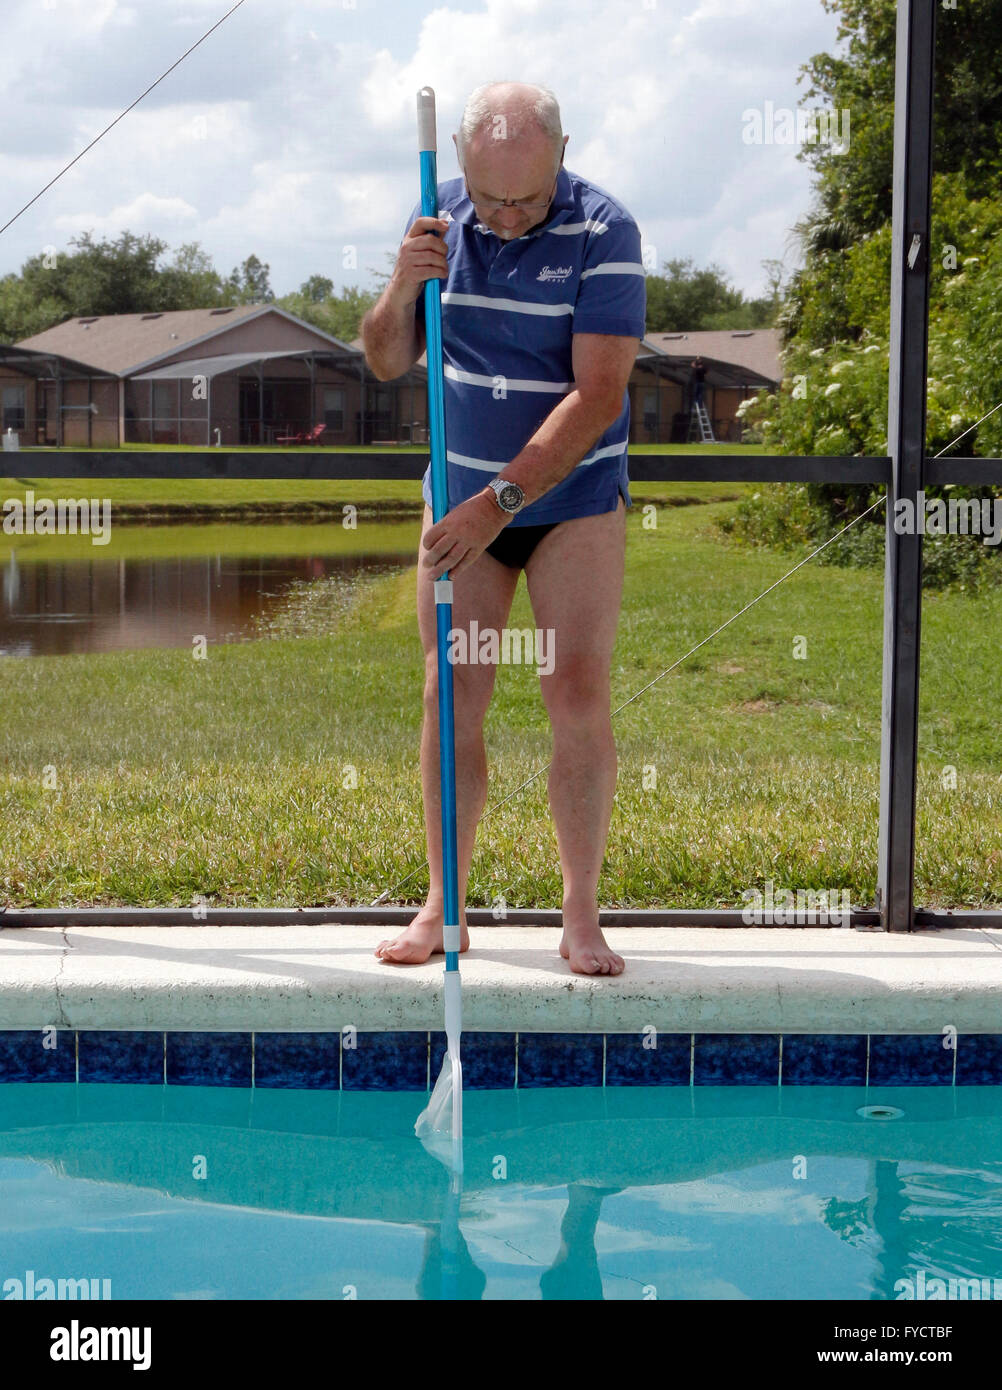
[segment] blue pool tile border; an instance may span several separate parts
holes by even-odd
[[[461,1047],[464,1089],[513,1089],[516,1084],[517,1035],[513,1033],[495,1033],[471,1032],[462,1036]],[[444,1033],[431,1033],[430,1038],[430,1075],[433,1082],[440,1072],[446,1052],[446,1038]]]
[[[0,1083],[31,1082],[71,1082],[76,1080],[76,1033],[62,1030],[50,1029],[0,1031]]]
[[[463,1087],[472,1090],[568,1087],[693,1086],[1002,1086],[1002,1034],[892,1034],[658,1033],[650,1027],[635,1033],[468,1032],[462,1036]],[[0,1031],[0,1083],[63,1082],[247,1087],[264,1089],[426,1091],[435,1083],[445,1057],[446,1041],[442,1032],[406,1030],[375,1032],[260,1032],[72,1030],[52,1028]]]
[[[341,1038],[341,1090],[426,1091],[428,1084],[429,1035],[425,1032],[396,1031],[379,1033],[358,1033]]]
[[[644,1086],[689,1085],[692,1073],[692,1034],[655,1034],[648,1032],[641,1036],[634,1034],[606,1034],[606,1055],[605,1084],[613,1086]]]
[[[916,1084],[923,1085],[950,1083],[952,1079],[956,1050],[943,1048],[943,1037],[934,1035],[918,1036],[875,1035],[870,1037],[870,1052],[869,1073],[871,1084],[902,1085]]]
[[[254,1033],[254,1086],[264,1088],[299,1089],[340,1089],[341,1050],[339,1034],[281,1033]]]
[[[603,1085],[605,1037],[601,1034],[545,1033],[519,1034],[518,1057],[518,1087],[524,1088],[572,1086],[599,1086]]]
[[[165,1077],[165,1034],[156,1032],[80,1031],[76,1036],[77,1060],[77,1079],[81,1082],[92,1083],[163,1084]]]
[[[251,1086],[253,1078],[253,1035],[249,1033],[193,1032],[170,1032],[165,1034],[165,1079],[168,1084],[179,1085]]]
[[[782,1083],[788,1085],[839,1085],[864,1086],[867,1081],[868,1037],[855,1035],[783,1035]]]
[[[699,1036],[694,1052],[693,1083],[703,1085],[776,1085],[779,1080],[780,1037],[776,1034],[713,1034]]]
[[[966,1084],[977,1085],[996,1084],[1002,1076],[1002,1035],[975,1034],[964,1037],[964,1048],[957,1051],[955,1084]]]

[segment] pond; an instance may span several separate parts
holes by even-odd
[[[191,645],[195,633],[214,643],[252,640],[281,606],[297,583],[313,580],[355,582],[360,575],[385,572],[414,564],[420,531],[419,520],[361,523],[355,532],[330,523],[135,524],[116,528],[108,545],[93,548],[86,537],[21,537],[1,549],[2,599],[0,606],[0,656],[30,656]]]

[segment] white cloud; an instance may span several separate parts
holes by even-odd
[[[181,198],[165,198],[149,193],[142,193],[131,204],[115,207],[105,213],[94,211],[63,214],[54,219],[54,225],[60,230],[68,233],[92,229],[97,233],[113,237],[124,230],[161,233],[168,237],[179,224],[186,224],[185,231],[190,232],[192,223],[198,216],[196,208]]]
[[[345,7],[341,0],[311,0],[293,7],[242,7],[0,238],[0,275],[73,229],[152,231],[169,241],[200,240],[223,274],[253,252],[271,265],[273,287],[282,294],[313,273],[329,274],[337,285],[371,283],[368,267],[385,269],[418,194],[414,94],[427,83],[437,91],[441,180],[458,173],[451,138],[468,92],[482,81],[514,76],[553,87],[568,131],[567,167],[608,189],[630,209],[661,260],[689,255],[700,265],[713,258],[748,293],[762,290],[761,259],[782,256],[788,228],[807,210],[811,175],[786,146],[749,147],[741,141],[741,112],[749,106],[798,104],[797,69],[814,52],[834,49],[837,22],[817,0],[790,9],[786,0],[628,0],[458,0],[457,4],[396,0]],[[0,168],[7,217],[23,205],[221,14],[216,0],[163,0],[156,7],[98,0],[6,0],[6,63],[0,84],[9,116]],[[343,246],[357,245],[358,272],[342,271]]]

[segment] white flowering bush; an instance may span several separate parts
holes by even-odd
[[[742,418],[749,437],[760,438],[770,452],[789,455],[878,456],[888,452],[888,391],[891,228],[885,225],[843,250],[819,253],[792,286],[779,319],[789,337],[783,360],[783,379],[777,391],[763,391],[743,405]],[[928,455],[1002,457],[1002,197],[971,201],[957,175],[934,177],[926,413],[926,450]],[[827,540],[882,496],[883,489],[848,485],[776,484],[741,502],[725,530],[747,542],[794,547]],[[995,562],[1002,547],[986,547],[974,536],[926,536],[924,546],[924,583],[976,585],[1002,571]],[[884,509],[880,506],[819,557],[824,562],[875,563],[883,559]],[[992,490],[956,487],[951,496],[992,496]]]

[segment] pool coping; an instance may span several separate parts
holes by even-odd
[[[500,925],[471,928],[472,952],[461,957],[464,1030],[485,1032],[633,1034],[649,1028],[668,1034],[879,1034],[1002,1033],[1002,931],[974,927],[889,934],[834,928],[615,928],[607,939],[628,960],[625,974],[614,978],[575,975],[557,953],[558,928]],[[220,926],[0,928],[0,1030],[31,1029],[248,1032],[432,1031],[441,1027],[443,957],[409,968],[384,965],[371,954],[387,929],[368,925]]]

